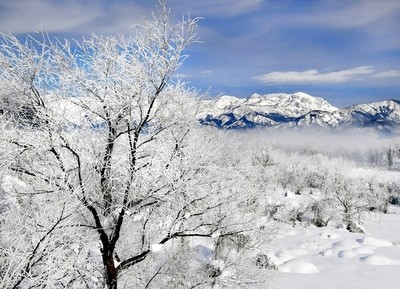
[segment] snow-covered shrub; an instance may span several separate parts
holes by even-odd
[[[250,237],[244,234],[240,233],[230,233],[232,234],[227,234],[219,236],[215,244],[215,255],[217,259],[221,257],[222,256],[226,256],[232,253],[233,252],[237,253],[245,250],[246,246],[248,245],[250,241]]]
[[[361,185],[359,181],[347,177],[337,172],[334,173],[329,181],[329,186],[327,186],[328,191],[325,193],[330,196],[337,214],[337,221],[341,221],[348,230],[350,230],[354,227],[350,224],[359,222],[362,216],[362,213],[366,211],[366,199],[362,190]]]
[[[388,197],[388,203],[394,205],[400,205],[400,184],[396,182],[391,182],[386,185]]]
[[[385,213],[387,213],[388,201],[388,191],[384,183],[383,183],[379,181],[374,178],[371,178],[365,181],[365,187],[366,193],[365,191],[364,197],[367,203],[367,207],[369,211],[377,211]]]
[[[261,253],[256,256],[256,259],[255,263],[257,267],[266,269],[271,270],[277,270],[278,268],[276,265],[268,255],[263,253]]]
[[[309,214],[309,222],[314,225],[318,227],[323,227],[327,226],[329,221],[331,220],[332,216],[331,212],[329,212],[329,205],[330,201],[327,199],[321,199],[319,200],[313,200],[310,204],[307,209],[307,213]]]

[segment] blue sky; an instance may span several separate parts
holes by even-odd
[[[223,94],[245,97],[253,93],[292,92],[301,91],[324,98],[336,106],[342,107],[352,104],[390,98],[400,100],[400,0],[395,0],[168,0],[168,5],[177,18],[188,12],[194,17],[203,17],[199,24],[198,36],[202,42],[193,45],[186,51],[190,56],[177,73],[184,75],[189,85],[212,96]],[[92,33],[108,35],[127,31],[130,26],[140,22],[140,15],[146,16],[157,5],[157,0],[19,0],[0,0],[0,31],[22,35],[43,29],[59,37],[79,37]]]

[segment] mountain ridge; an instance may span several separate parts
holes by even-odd
[[[199,116],[200,125],[209,125],[224,129],[244,129],[260,127],[278,128],[309,127],[317,127],[334,129],[357,128],[367,128],[385,132],[391,132],[400,133],[400,101],[391,99],[366,103],[356,104],[343,108],[337,108],[321,97],[315,97],[302,92],[297,92],[292,94],[280,93],[266,94],[262,95],[255,93],[246,98],[239,98],[232,96],[222,96],[216,99],[206,101],[206,108]]]

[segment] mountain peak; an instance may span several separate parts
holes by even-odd
[[[297,92],[293,94],[292,93],[293,97],[302,98],[317,98],[315,97],[303,92]]]
[[[298,117],[307,113],[311,111],[317,110],[333,112],[339,109],[330,104],[322,98],[312,96],[308,94],[302,92],[298,92],[293,94],[281,93],[277,93],[261,95],[256,93],[247,98],[243,104],[250,108],[251,107],[259,111],[274,113],[290,115],[292,117]]]

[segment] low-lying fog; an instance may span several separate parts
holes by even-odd
[[[368,166],[380,166],[393,168],[400,168],[400,135],[383,135],[372,131],[364,130],[329,131],[323,130],[308,130],[304,129],[300,130],[291,129],[281,130],[268,130],[259,129],[247,131],[233,131],[229,133],[243,141],[257,145],[261,143],[270,147],[271,149],[280,150],[286,153],[295,153],[308,155],[313,154],[321,154],[330,157],[347,159]]]

